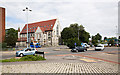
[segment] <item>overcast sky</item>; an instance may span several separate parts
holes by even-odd
[[[116,36],[117,29],[116,26],[118,26],[118,0],[100,0],[102,1],[96,0],[55,0],[57,1],[51,0],[23,0],[19,1],[15,0],[3,0],[5,1],[0,2],[0,6],[6,8],[6,29],[11,27],[16,29],[19,27],[22,29],[24,26],[26,22],[26,13],[23,11],[22,10],[26,7],[27,7],[33,10],[31,11],[33,12],[29,12],[29,23],[37,22],[46,20],[58,18],[60,22],[61,26],[61,30],[62,29],[69,26],[71,24],[77,23],[80,25],[82,24],[85,28],[85,30],[89,32],[91,36],[96,34],[99,33],[104,37],[105,36],[109,37]]]

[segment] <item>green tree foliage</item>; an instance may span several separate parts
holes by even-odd
[[[102,38],[102,37],[98,32],[96,36],[95,34],[96,40],[101,40]]]
[[[107,43],[110,44],[111,44],[112,47],[114,44],[114,40],[113,39],[109,39],[111,40]]]
[[[79,47],[81,43],[81,42],[85,42],[88,43],[89,41],[90,36],[88,32],[86,32],[83,26],[84,25],[80,25],[80,27],[76,22],[75,24],[71,24],[70,27],[68,27],[64,28],[62,32],[61,33],[61,37],[63,42],[66,43],[67,43],[68,47],[71,47],[69,48],[74,47],[75,47],[74,44],[74,43],[78,43]],[[78,31],[79,33],[79,41],[78,38]],[[72,45],[73,45],[73,46],[72,47]]]
[[[108,39],[106,38],[108,37],[104,37],[104,40]]]
[[[102,37],[98,32],[95,36],[92,36],[92,44],[96,46],[98,44],[98,40],[101,41]]]
[[[75,46],[75,42],[76,44],[76,46],[81,46],[81,41],[78,40],[78,38],[71,38],[67,40],[67,46],[70,48],[74,48]]]
[[[6,30],[5,43],[7,43],[7,46],[13,47],[17,44],[16,43],[18,36],[18,30],[16,30],[12,28]]]
[[[96,36],[92,36],[92,44],[96,46],[98,42],[98,40],[96,38]]]

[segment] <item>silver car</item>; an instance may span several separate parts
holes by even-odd
[[[22,57],[26,55],[35,55],[35,54],[37,50],[38,49],[32,48],[24,48],[24,49],[16,52],[16,56],[18,56]]]

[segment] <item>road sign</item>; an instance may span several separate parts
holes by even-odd
[[[76,43],[74,43],[75,45],[76,47]]]

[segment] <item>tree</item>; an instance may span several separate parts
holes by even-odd
[[[81,41],[78,40],[78,38],[71,38],[67,40],[67,46],[70,48],[74,48],[75,46],[75,42],[76,44],[76,46],[81,46]]]
[[[114,40],[113,39],[109,39],[111,40],[107,43],[110,44],[113,46],[114,44]]]
[[[7,43],[7,46],[12,46],[13,48],[16,44],[16,43],[18,36],[18,30],[16,30],[12,28],[8,29],[6,31],[5,39],[5,43]]]
[[[104,37],[104,42],[107,38],[108,37]]]
[[[101,40],[102,38],[102,37],[98,32],[96,36],[95,34],[96,40]]]
[[[61,33],[62,42],[67,43],[67,44],[71,49],[70,45],[71,47],[73,45],[73,47],[75,42],[77,43],[77,40],[79,44],[80,43],[80,44],[77,45],[80,45],[82,43],[80,42],[85,42],[88,43],[89,41],[90,36],[88,32],[87,33],[82,25],[79,26],[76,22],[75,24],[70,24],[70,26],[63,29],[63,31]],[[79,41],[78,39],[78,31],[79,33]],[[72,45],[71,44],[69,43],[72,43]]]
[[[96,38],[96,36],[92,36],[92,44],[96,46],[98,42]]]

